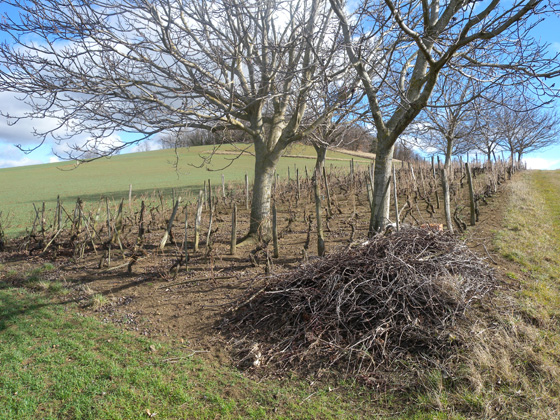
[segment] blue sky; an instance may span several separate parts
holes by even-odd
[[[25,147],[32,147],[38,144],[37,138],[33,136],[33,128],[48,127],[49,121],[24,121],[14,126],[9,126],[4,118],[0,116],[0,167],[8,167],[53,162],[58,160],[53,151],[64,154],[65,144],[58,145],[50,142],[45,144],[28,155],[15,148],[15,144],[21,144]],[[530,168],[541,169],[560,169],[560,144],[540,152],[529,154],[525,158]],[[535,32],[535,36],[545,42],[550,44],[551,51],[560,51],[560,18],[556,16],[548,18],[538,26]],[[0,92],[0,105],[3,111],[13,113],[22,108],[21,102],[14,98],[13,94],[5,92]],[[5,5],[0,2],[0,15],[7,10]],[[152,149],[157,146],[154,140],[150,145]],[[130,148],[126,151],[136,151],[138,148]],[[121,134],[122,138],[126,139],[126,134]],[[560,115],[560,102],[557,106]],[[0,42],[4,38],[0,33]],[[558,80],[557,84],[560,85],[560,77]],[[116,137],[115,141],[120,140]]]

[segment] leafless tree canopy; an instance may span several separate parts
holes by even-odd
[[[526,86],[534,91],[549,90],[545,79],[558,74],[558,59],[547,54],[546,47],[537,43],[531,36],[530,31],[541,15],[552,12],[554,6],[547,2],[538,0],[518,0],[511,2],[490,1],[486,2],[455,0],[444,2],[437,0],[411,1],[364,1],[354,9],[355,13],[350,16],[342,0],[329,0],[342,24],[347,54],[357,71],[368,99],[371,114],[377,130],[378,143],[375,173],[374,199],[370,227],[371,234],[381,228],[387,221],[389,202],[386,185],[390,178],[393,147],[399,137],[428,103],[442,70],[457,78],[471,77],[487,84],[500,84],[508,77],[515,77],[518,82],[535,82]]]
[[[64,139],[82,131],[102,137],[124,129],[149,135],[175,127],[181,128],[187,125],[215,129],[227,126],[248,131],[252,136],[259,127],[251,119],[260,118],[260,124],[273,124],[276,117],[286,125],[291,121],[291,136],[295,135],[297,122],[304,112],[302,101],[311,90],[315,77],[334,78],[332,47],[336,30],[323,3],[316,1],[295,2],[289,1],[258,2],[242,1],[127,1],[97,0],[77,3],[63,0],[7,1],[17,9],[3,17],[0,29],[12,36],[12,41],[2,45],[1,89],[25,94],[35,114],[58,118],[62,126],[72,130],[66,134],[59,130],[44,134],[54,134]]]
[[[77,157],[113,133],[125,131],[141,133],[146,137],[169,130],[187,127],[218,131],[225,129],[242,131],[254,141],[256,158],[252,232],[256,231],[269,214],[270,184],[275,165],[287,145],[304,137],[347,100],[349,88],[342,83],[347,68],[343,54],[339,53],[339,23],[334,17],[326,0],[273,0],[264,2],[255,0],[179,0],[93,0],[86,2],[63,0],[7,0],[14,11],[0,19],[0,29],[13,38],[0,46],[0,89],[23,94],[35,117],[51,117],[59,121],[59,126],[39,135],[65,141],[80,133],[86,133],[93,138],[88,144],[75,144],[73,157]],[[322,102],[322,112],[311,116],[307,112],[308,101]],[[128,145],[124,143],[105,150],[109,153]]]
[[[448,165],[453,156],[464,154],[472,148],[471,139],[478,125],[478,115],[487,111],[483,107],[487,102],[483,101],[484,93],[480,84],[469,78],[456,79],[447,77],[447,74],[442,74],[439,78],[432,97],[418,118],[415,127],[420,146],[433,150],[437,153],[445,155],[445,164]]]
[[[557,114],[554,110],[544,107],[531,107],[530,103],[511,96],[504,99],[501,105],[497,107],[493,115],[494,119],[492,123],[493,127],[492,131],[502,148],[510,152],[512,164],[516,159],[519,163],[525,154],[551,146],[560,142],[560,125]]]

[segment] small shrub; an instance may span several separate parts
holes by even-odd
[[[107,298],[104,295],[100,294],[94,294],[91,299],[91,305],[93,310],[98,310],[107,304],[108,302]]]
[[[51,271],[55,268],[53,264],[49,263],[44,263],[42,267],[42,270],[45,271]]]
[[[39,289],[40,290],[45,291],[49,290],[50,284],[49,282],[42,280],[41,280],[36,283],[35,288]]]
[[[56,282],[50,282],[48,288],[49,292],[56,293],[60,293],[64,291],[65,290],[64,285],[62,282],[54,281]]]

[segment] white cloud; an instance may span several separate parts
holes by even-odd
[[[34,165],[44,163],[39,160],[35,159],[32,159],[27,156],[25,156],[19,159],[4,159],[0,157],[0,168],[4,168],[20,166]]]
[[[550,169],[554,169],[560,164],[560,160],[550,160],[543,158],[532,157],[528,157],[523,159],[527,164],[528,169],[544,169],[542,170]]]
[[[56,120],[48,118],[36,119],[23,119],[14,124],[6,118],[0,116],[0,141],[5,141],[9,143],[20,144],[32,147],[41,141],[33,134],[34,130],[41,132],[51,130],[57,126]],[[21,116],[30,112],[30,107],[20,98],[16,94],[9,92],[0,92],[0,104],[2,104],[2,111],[11,115],[17,116]]]
[[[159,140],[155,139],[151,139],[149,140],[145,140],[134,146],[128,148],[122,153],[133,153],[140,152],[157,150],[161,148],[161,144]]]
[[[44,163],[38,156],[33,156],[27,155],[21,151],[11,144],[6,144],[0,141],[0,168],[30,165]]]

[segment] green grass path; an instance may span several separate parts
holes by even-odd
[[[560,171],[531,171],[522,174],[520,179],[513,183],[509,206],[504,222],[504,228],[497,236],[497,244],[500,251],[505,257],[519,264],[528,281],[524,283],[525,287],[520,293],[524,298],[524,304],[532,316],[543,317],[546,321],[556,318],[560,319]]]

